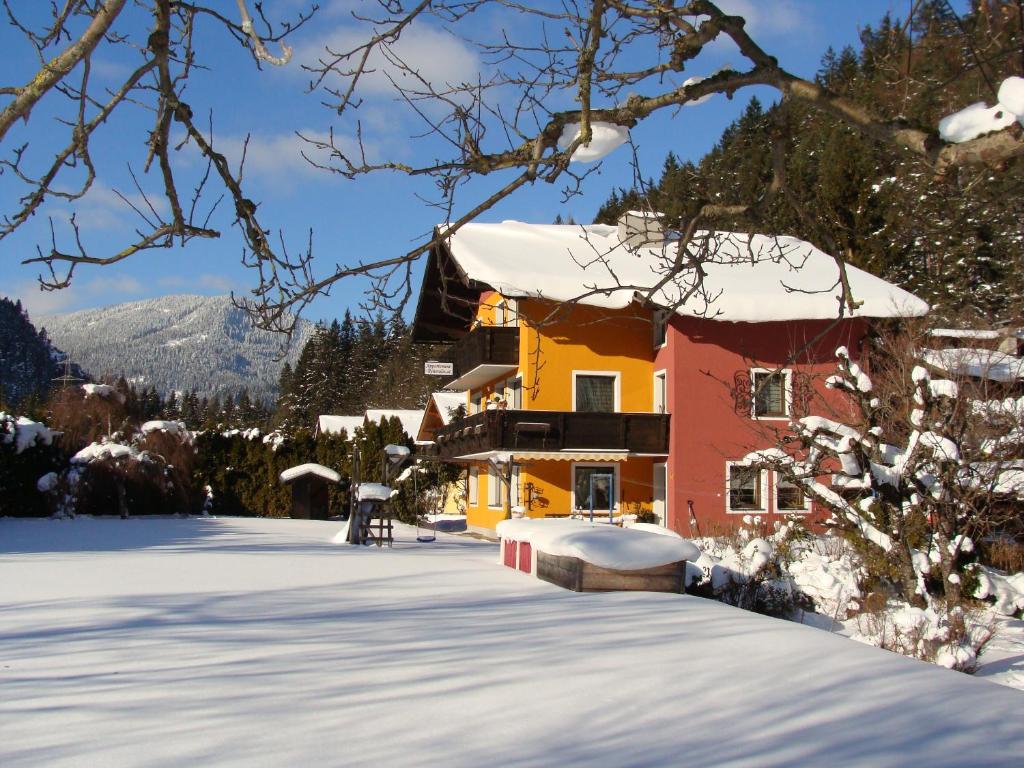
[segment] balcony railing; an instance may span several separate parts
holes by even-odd
[[[482,384],[518,367],[519,349],[519,327],[481,326],[471,331],[449,349],[443,359],[454,364],[454,380],[447,385],[462,388],[470,388]]]
[[[456,420],[439,430],[435,436],[440,458],[453,458],[492,451],[523,452],[546,451],[626,451],[631,453],[664,454],[668,453],[669,415],[650,413],[608,413],[508,410],[491,410]]]

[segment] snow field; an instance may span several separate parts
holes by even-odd
[[[575,594],[498,566],[496,544],[441,533],[434,545],[413,544],[414,530],[400,527],[394,550],[330,544],[338,522],[203,518],[183,520],[0,520],[0,672],[2,676],[0,764],[20,765],[680,765],[1019,765],[1024,694],[807,628],[693,597],[646,593]]]

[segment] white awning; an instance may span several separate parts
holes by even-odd
[[[566,450],[564,451],[489,451],[456,457],[460,460],[473,460],[486,461],[498,455],[511,455],[513,462],[540,460],[571,461],[578,462],[620,462],[640,455],[621,450],[602,451],[598,450]]]

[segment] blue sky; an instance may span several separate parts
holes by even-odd
[[[325,42],[349,40],[352,31],[347,12],[358,3],[321,1],[324,11],[292,40],[297,52],[289,66],[256,71],[245,52],[200,28],[196,45],[208,70],[194,75],[187,96],[197,116],[212,110],[216,140],[232,154],[250,134],[246,178],[265,224],[283,232],[290,249],[300,250],[313,229],[316,274],[329,274],[334,264],[387,257],[408,251],[441,216],[418,197],[431,194],[429,186],[390,173],[350,180],[312,168],[300,156],[296,131],[321,136],[330,129],[351,134],[322,103],[326,94],[307,91],[308,77],[297,65],[316,56]],[[224,234],[219,240],[194,240],[184,249],[149,251],[113,266],[78,270],[71,289],[41,294],[35,281],[39,269],[18,263],[50,240],[47,216],[38,214],[24,229],[0,242],[0,294],[20,298],[34,316],[176,293],[244,293],[256,278],[240,265],[241,243],[225,214],[218,222]],[[856,44],[859,29],[877,22],[886,11],[905,17],[911,0],[730,0],[720,5],[746,17],[753,37],[792,72],[811,77],[826,49]],[[137,219],[112,190],[134,195],[126,168],[142,169],[147,113],[133,107],[117,117],[94,142],[93,154],[101,179],[81,204],[79,218],[87,247],[98,253],[110,251],[131,236]],[[772,91],[747,90],[731,101],[723,97],[645,122],[632,133],[645,176],[657,176],[667,151],[692,160],[702,156],[755,93],[766,102],[775,98]],[[619,149],[588,180],[584,195],[562,205],[561,187],[540,183],[522,190],[486,214],[481,221],[516,219],[547,224],[559,213],[587,223],[613,188],[631,184],[630,152]],[[432,144],[412,137],[422,130],[383,89],[373,86],[360,112],[369,151],[411,163],[431,160]],[[464,76],[480,65],[475,51],[436,26],[413,28],[405,55],[439,79]],[[27,123],[11,130],[1,150],[6,154],[26,140],[39,149],[60,139],[61,132],[52,112],[41,104]],[[348,280],[306,309],[308,319],[330,319],[358,305],[366,284]],[[24,81],[34,63],[32,52],[5,26],[0,32],[8,81]],[[693,62],[686,75],[707,75],[726,65],[742,66],[742,57],[727,45],[719,45]],[[113,78],[128,70],[132,59],[98,56],[93,76]],[[10,173],[0,175],[0,207],[8,213],[21,191]],[[181,151],[185,178],[201,165],[188,148]],[[481,193],[504,183],[498,174],[473,186],[469,193]],[[66,218],[67,206],[54,203],[47,209],[59,229]],[[303,5],[297,0],[268,3],[268,10]],[[157,189],[155,173],[140,177],[144,188]],[[464,193],[457,214],[471,207],[471,194]],[[531,29],[512,29],[528,39]]]

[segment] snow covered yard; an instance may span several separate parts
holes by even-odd
[[[434,544],[414,544],[415,529],[400,528],[393,551],[331,544],[338,522],[213,518],[181,520],[0,520],[0,764],[12,765],[330,765],[599,765],[1019,765],[1024,742],[1024,694],[811,629],[693,597],[647,593],[575,594],[498,566],[496,544],[440,533]]]

